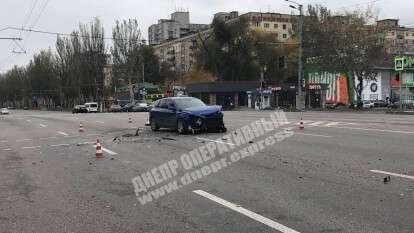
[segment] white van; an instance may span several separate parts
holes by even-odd
[[[94,102],[90,102],[92,103],[86,103],[84,104],[89,114],[90,113],[97,113],[98,111],[98,103]]]

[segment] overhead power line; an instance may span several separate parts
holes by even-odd
[[[102,37],[88,36],[70,33],[66,33],[47,31],[39,30],[27,28],[9,27],[5,27],[7,28],[0,29],[0,31],[11,30],[26,32],[31,32],[35,33],[51,35],[58,36],[74,37],[87,38],[92,38],[97,39],[101,38],[107,40],[127,40],[129,39],[118,38],[106,37]],[[146,40],[137,40],[138,43],[145,43]]]

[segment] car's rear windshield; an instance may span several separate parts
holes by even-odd
[[[177,108],[182,109],[190,108],[195,107],[206,106],[202,101],[196,98],[182,98],[180,99],[175,99],[174,101],[176,105]]]
[[[90,107],[94,108],[98,107],[97,104],[90,104]]]

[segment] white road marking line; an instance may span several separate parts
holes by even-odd
[[[325,127],[329,127],[338,125],[341,123],[337,122],[331,122],[327,124],[326,123]]]
[[[30,147],[22,147],[22,149],[37,149],[42,147],[40,146],[34,146]]]
[[[19,139],[15,141],[18,142],[23,142],[27,141],[31,141],[34,139]]]
[[[101,148],[101,149],[111,155],[117,155],[118,153],[112,151],[106,148],[102,147]],[[93,147],[96,147],[96,145],[93,145]]]
[[[397,131],[393,130],[377,129],[362,128],[356,127],[339,127],[335,126],[331,128],[347,129],[350,129],[366,131],[371,131],[384,132],[393,133],[410,134],[414,134],[414,132],[408,131]]]
[[[198,137],[195,139],[201,140],[213,142],[224,144],[235,146],[237,145],[235,144],[229,143],[221,141],[208,139],[206,138],[202,138]]]
[[[70,135],[64,132],[58,131],[58,134],[60,134],[64,136],[68,136]]]
[[[100,134],[88,134],[85,136],[98,136]]]
[[[93,145],[97,142],[84,142],[82,143],[78,143],[76,144],[80,146],[81,145]]]
[[[328,138],[332,138],[333,136],[324,135],[314,134],[305,133],[295,132],[295,134],[300,135],[308,136],[321,137]]]
[[[19,118],[21,117],[15,119],[19,120],[23,120],[23,118]]]
[[[389,172],[378,170],[370,170],[371,172],[384,174],[388,175],[392,175],[393,176],[405,178],[414,180],[414,176],[411,176],[400,174]]]
[[[96,121],[96,123],[104,124],[104,122],[102,121]]]
[[[308,125],[313,126],[318,126],[326,122],[322,121],[317,121]]]
[[[197,194],[213,201],[221,205],[233,210],[250,218],[255,220],[283,233],[299,233],[299,232],[281,224],[274,221],[270,219],[255,213],[251,211],[233,203],[227,201],[218,197],[201,190],[192,191]]]
[[[5,148],[7,149],[3,149],[3,151],[11,151],[13,149],[9,148]]]
[[[48,137],[44,138],[40,138],[40,140],[44,140],[57,139],[57,137]]]
[[[1,140],[3,141],[0,141],[0,143],[7,143],[9,141],[5,140]]]
[[[70,146],[70,144],[58,144],[56,145],[50,145],[50,147],[59,147],[66,146]]]
[[[41,127],[46,128],[47,126],[43,124],[40,124]]]
[[[104,151],[110,154],[111,155],[117,155],[117,153],[103,147],[101,147],[103,151]]]

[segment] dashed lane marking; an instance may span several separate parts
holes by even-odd
[[[96,121],[96,123],[104,124],[106,122],[100,121]]]
[[[266,225],[274,229],[283,233],[299,233],[299,232],[265,217],[251,211],[242,207],[241,206],[227,201],[223,199],[206,192],[202,190],[195,190],[193,192],[199,195],[217,203],[232,210],[233,210],[250,218]]]
[[[30,123],[33,121],[31,120],[25,120]]]
[[[57,137],[47,137],[43,138],[40,138],[40,140],[44,140],[57,139]]]
[[[328,123],[324,126],[326,127],[330,127],[335,126],[341,124],[338,122],[332,122]]]
[[[405,178],[409,179],[414,180],[414,176],[410,176],[402,174],[400,174],[389,172],[378,170],[370,170],[371,172],[383,174],[388,175],[404,178]]]
[[[1,150],[5,151],[11,151],[13,149],[9,148],[6,148]]]
[[[1,140],[0,143],[7,143],[9,141],[5,140]]]
[[[66,133],[61,131],[58,131],[58,134],[60,134],[64,136],[68,136],[70,135]]]
[[[27,141],[31,141],[34,139],[17,139],[16,142],[23,142]]]
[[[43,124],[40,124],[41,127],[46,128],[47,126]]]
[[[33,146],[29,147],[22,147],[22,149],[38,149],[42,147],[40,146]]]
[[[50,145],[50,147],[57,147],[70,146],[70,144],[59,144],[55,145]]]
[[[88,134],[85,136],[98,136],[100,134]]]
[[[308,125],[313,126],[318,126],[326,122],[322,121],[317,121]]]

